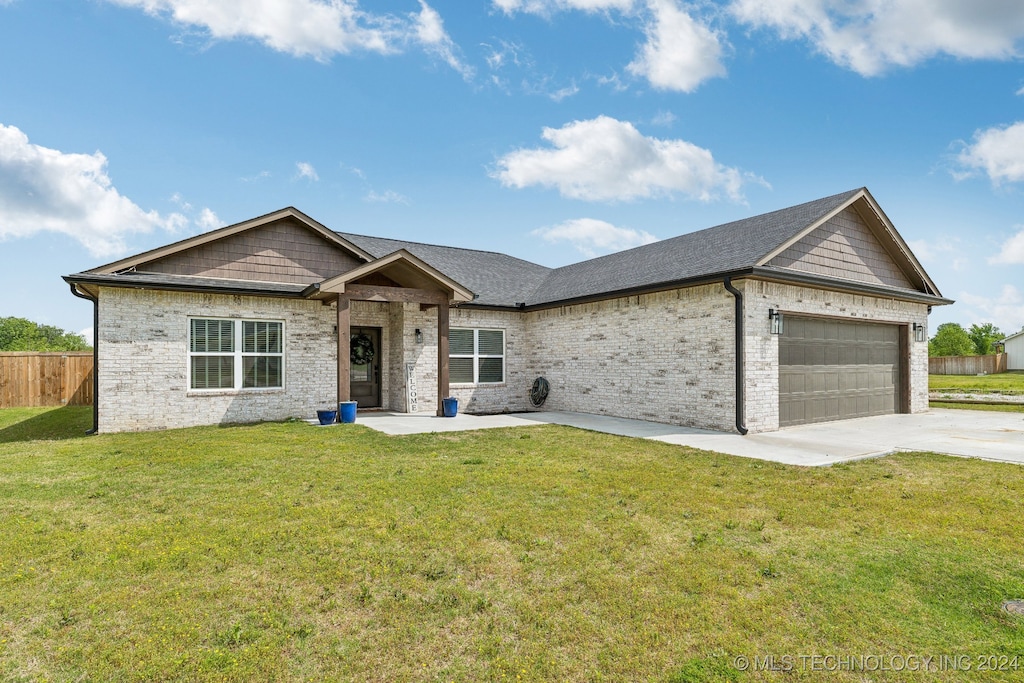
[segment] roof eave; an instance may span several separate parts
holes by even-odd
[[[834,278],[767,266],[756,266],[751,270],[754,278],[791,284],[806,285],[828,290],[870,295],[875,297],[900,300],[931,305],[946,305],[953,304],[954,300],[924,292],[917,292],[850,280],[841,280]]]
[[[257,296],[283,298],[302,298],[302,290],[286,291],[275,289],[252,288],[214,283],[152,283],[124,278],[116,275],[98,274],[88,272],[62,276],[65,281],[80,288],[92,292],[93,288],[103,286],[117,288],[162,291],[177,291],[199,293]]]

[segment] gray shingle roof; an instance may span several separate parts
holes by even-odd
[[[545,277],[551,272],[550,268],[504,254],[345,233],[338,233],[341,237],[352,242],[378,259],[401,249],[408,251],[475,293],[478,297],[473,303],[479,305],[512,306],[520,302],[528,302],[531,294]]]
[[[842,205],[861,190],[857,189],[788,208],[725,224],[555,269],[539,286],[530,300],[529,304],[541,304],[614,292],[649,287],[665,283],[714,275],[753,267],[765,256],[815,222]]]
[[[845,203],[861,190],[857,189],[777,211],[729,223],[628,250],[553,269],[502,254],[343,233],[338,234],[378,258],[404,248],[478,294],[477,305],[512,306],[519,302],[534,305],[588,297],[725,273],[752,267],[766,255],[818,220]]]

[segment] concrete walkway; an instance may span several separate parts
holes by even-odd
[[[1024,413],[934,409],[926,413],[911,415],[891,415],[792,427],[775,432],[744,436],[606,416],[552,411],[482,416],[460,414],[454,418],[439,418],[429,414],[360,413],[357,420],[360,424],[393,435],[527,426],[545,423],[564,425],[624,436],[649,439],[723,453],[794,465],[819,466],[883,455],[897,451],[928,451],[953,455],[1024,464]]]

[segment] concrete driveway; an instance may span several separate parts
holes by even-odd
[[[613,434],[654,440],[740,456],[795,465],[818,466],[883,455],[898,451],[928,451],[952,455],[1024,464],[1024,413],[934,409],[922,414],[881,416],[792,427],[769,433],[741,435],[588,414],[560,412],[541,412],[486,416],[460,415],[454,418],[388,413],[359,414],[358,422],[391,435],[534,425],[541,423],[559,424]]]

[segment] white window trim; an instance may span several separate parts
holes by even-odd
[[[449,358],[469,358],[473,360],[473,382],[456,382],[450,383],[456,386],[499,386],[505,384],[507,375],[507,361],[506,357],[507,331],[502,328],[476,328],[452,327],[451,330],[471,330],[473,334],[473,354],[460,354],[449,352]],[[479,382],[479,376],[480,358],[502,358],[502,379],[497,382]],[[501,354],[479,354],[479,335],[480,331],[502,332],[502,345]]]
[[[284,320],[252,318],[231,318],[203,315],[187,317],[187,337],[186,341],[187,363],[185,380],[187,394],[218,394],[282,392],[286,385],[286,370],[285,353],[286,325]],[[212,320],[232,322],[234,327],[233,336],[235,347],[234,352],[193,352],[191,340],[193,320]],[[214,388],[193,388],[191,384],[192,374],[192,358],[196,356],[210,356],[233,357],[233,367],[234,387]],[[281,353],[246,353],[242,352],[243,336],[243,326],[244,322],[281,323]],[[281,385],[273,387],[243,387],[244,377],[244,357],[277,357],[281,359]]]

